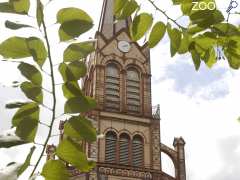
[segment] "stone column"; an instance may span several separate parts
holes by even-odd
[[[185,149],[184,151],[185,142],[183,138],[181,137],[179,138],[175,138],[173,144],[174,147],[177,153],[177,157],[176,172],[176,176],[177,180],[186,180],[186,176],[185,159]]]

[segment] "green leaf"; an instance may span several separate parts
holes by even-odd
[[[215,51],[213,48],[211,48],[207,50],[203,59],[204,60],[206,65],[210,68],[217,62],[217,59]]]
[[[15,114],[12,119],[12,124],[14,127],[18,126],[20,121],[25,118],[30,118],[37,119],[38,121],[39,117],[39,112],[40,110],[38,104],[34,102],[30,102],[32,103],[28,103],[20,107],[20,108]]]
[[[64,82],[69,81],[76,81],[80,79],[82,77],[84,77],[87,71],[86,65],[83,62],[75,61],[73,62],[68,65],[64,63],[61,63],[59,67],[59,71],[61,74],[64,81]]]
[[[142,38],[144,35],[149,29],[152,25],[153,21],[153,19],[152,15],[146,13],[142,13],[140,14],[134,18],[133,22],[131,26],[131,36],[134,41],[136,41]]]
[[[31,158],[33,153],[36,148],[34,145],[30,150],[29,154],[28,154],[24,163],[20,168],[18,171],[18,176],[19,176],[27,169],[30,164]]]
[[[16,130],[16,135],[17,135],[22,139],[29,142],[34,142],[34,141],[36,134],[38,126],[38,120],[33,118],[26,117],[22,119],[19,123]]]
[[[28,13],[30,6],[30,1],[28,0],[10,0],[9,2],[12,6],[15,12],[23,14],[28,14]]]
[[[47,180],[68,180],[70,175],[67,170],[66,167],[66,165],[60,160],[48,160],[45,164],[42,171],[41,175]]]
[[[12,102],[14,103],[9,103],[5,105],[5,108],[8,109],[12,109],[19,108],[27,104],[26,102]]]
[[[224,53],[228,60],[229,66],[234,69],[239,69],[240,67],[240,52],[239,48],[237,49],[233,49],[235,48],[227,47],[229,48],[224,49]]]
[[[44,16],[43,11],[43,6],[40,0],[37,0],[37,3],[36,14],[38,26],[41,27],[41,25],[43,21]]]
[[[13,22],[7,20],[6,22],[5,20],[5,26],[10,29],[15,30],[23,28],[30,28],[28,27],[32,28],[32,26],[23,24],[21,24]]]
[[[89,142],[93,142],[96,141],[96,131],[91,122],[85,118],[80,116],[72,116],[64,125],[64,134],[68,135],[69,137],[78,139],[82,140],[83,139]]]
[[[213,25],[211,29],[219,35],[222,36],[239,36],[240,34],[240,32],[237,27],[231,24],[227,23],[221,23]]]
[[[35,85],[41,86],[42,84],[42,76],[40,72],[37,68],[30,64],[22,62],[18,67],[18,68],[23,76],[27,78],[29,80]]]
[[[115,0],[114,3],[114,14],[117,15],[123,8],[128,2],[128,0]]]
[[[199,10],[201,11],[197,11],[190,15],[190,19],[192,22],[192,24],[196,24],[200,27],[206,28],[210,26],[221,22],[224,21],[224,17],[220,11],[218,10]]]
[[[14,13],[13,6],[8,3],[9,2],[3,2],[5,3],[0,3],[0,12],[3,13]]]
[[[168,23],[167,30],[170,40],[170,44],[171,56],[173,57],[177,52],[181,44],[181,38],[182,36],[181,31],[180,31],[177,29],[176,28],[172,29],[170,25]]]
[[[173,4],[173,5],[177,5],[181,4],[183,0],[172,0]]]
[[[196,25],[192,26],[191,26],[187,29],[187,33],[191,34],[195,34],[200,32],[206,29],[201,27],[200,27]]]
[[[149,41],[149,47],[152,48],[156,46],[164,36],[164,35],[166,31],[166,27],[164,23],[162,22],[157,22],[153,27],[151,32],[150,35],[148,43]]]
[[[41,68],[46,60],[47,56],[47,51],[44,44],[42,40],[36,37],[29,37],[31,38],[27,38],[27,44],[30,52],[33,57],[34,60]]]
[[[114,12],[115,15],[118,20],[126,19],[127,18],[133,14],[131,13],[134,13],[139,7],[136,1],[134,0],[129,0],[125,1],[121,0],[117,0],[115,3]]]
[[[87,97],[81,96],[83,97],[75,97],[68,99],[66,103],[65,102],[64,112],[67,113],[80,113],[87,112],[95,108],[96,106],[96,102],[93,98],[89,97],[85,96]]]
[[[81,90],[78,84],[78,82],[74,81],[67,81],[67,82],[63,84],[62,88],[64,96],[68,99],[75,97],[80,97],[78,96],[82,97],[83,95]]]
[[[196,70],[198,70],[200,67],[201,62],[200,55],[196,52],[198,51],[193,50],[189,51],[191,52],[193,62]]]
[[[61,141],[57,148],[56,153],[60,158],[69,163],[78,169],[82,172],[87,172],[92,169],[92,166],[89,166],[89,163],[85,154],[83,151],[82,147],[78,144],[72,141],[72,140],[68,138]]]
[[[0,55],[1,55],[5,58],[11,58],[15,59],[24,58],[31,56],[26,42],[26,38],[20,37],[11,37],[9,38],[0,44]]]
[[[61,24],[60,28],[59,29],[59,36],[61,41],[66,41],[74,38],[79,36],[85,32],[89,30],[93,27],[93,21],[89,15],[84,11],[80,9],[76,8],[62,8],[57,14],[57,22]]]
[[[183,33],[183,36],[179,47],[178,52],[180,54],[184,54],[188,52],[188,48],[191,40],[191,38],[187,33]]]
[[[181,4],[181,9],[183,14],[186,15],[190,15],[194,4],[193,5],[192,0],[185,0],[185,2]]]
[[[84,11],[80,9],[72,7],[68,8],[64,8],[58,11],[57,16],[57,22],[61,24],[68,21],[77,20],[85,21],[91,23],[93,22],[92,18]]]
[[[63,24],[62,23],[59,29],[59,36],[61,41],[67,41],[75,38],[86,32],[92,28],[93,26],[92,22],[90,22],[79,20],[74,20],[65,22]]]
[[[64,62],[76,61],[82,59],[82,58],[86,58],[87,56],[88,55],[95,50],[94,45],[94,43],[92,42],[83,42],[81,43],[76,43],[70,44],[64,52]]]
[[[28,98],[38,103],[42,104],[43,100],[43,96],[42,89],[41,87],[33,84],[34,83],[28,82],[23,82],[20,87],[21,87],[21,89]]]
[[[26,14],[28,14],[28,13],[30,6],[30,1],[28,0],[11,0],[8,2],[0,3],[0,12],[7,13]]]
[[[215,38],[208,36],[206,35],[208,34],[204,34],[204,35],[197,36],[197,37],[193,39],[195,43],[195,48],[197,52],[201,55],[201,57],[205,55],[206,51],[216,45],[217,42]]]

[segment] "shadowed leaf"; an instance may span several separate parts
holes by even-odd
[[[25,58],[31,56],[31,53],[30,53],[26,42],[26,38],[20,37],[11,37],[9,38],[0,44],[0,54],[5,58],[10,58],[14,59]]]
[[[166,31],[166,27],[164,23],[162,22],[157,22],[153,27],[151,32],[150,35],[148,42],[149,43],[149,47],[152,48],[156,46],[164,36],[164,35]]]
[[[87,172],[93,168],[89,162],[88,163],[87,158],[84,152],[83,151],[82,147],[78,144],[72,141],[72,140],[68,138],[61,141],[57,148],[56,153],[60,158],[68,162],[72,165],[78,169],[82,172]]]
[[[13,103],[9,103],[5,105],[5,108],[10,109],[20,108],[21,107],[27,104],[26,102],[11,102]]]
[[[76,81],[80,79],[82,77],[84,77],[87,71],[86,66],[83,62],[75,61],[71,63],[67,65],[68,64],[62,63],[61,63],[59,67],[59,71],[61,74],[64,81],[64,82],[69,81]]]
[[[80,116],[72,116],[64,125],[64,133],[70,137],[72,138],[83,139],[89,142],[93,142],[96,141],[96,131],[91,122],[85,118]]]
[[[34,102],[30,102],[32,103],[28,103],[22,106],[21,107],[14,115],[12,119],[12,124],[14,127],[18,126],[19,122],[26,117],[33,118],[38,120],[39,118],[39,109],[40,111],[38,104]]]
[[[65,102],[64,112],[67,113],[77,113],[86,112],[91,110],[95,108],[96,104],[96,101],[90,97],[85,96],[87,97],[81,96],[83,97],[75,97],[68,99],[66,103]]]
[[[10,29],[15,30],[17,30],[23,28],[30,28],[28,27],[32,28],[32,26],[23,24],[21,24],[13,22],[7,20],[6,22],[5,20],[5,26]]]
[[[43,99],[43,95],[41,87],[33,84],[30,82],[23,82],[20,87],[21,87],[21,89],[28,98],[38,103],[42,103]]]
[[[36,148],[34,145],[30,150],[30,151],[26,158],[24,163],[20,168],[18,171],[18,176],[19,176],[27,169],[30,164],[31,158],[33,153]]]
[[[41,27],[41,26],[43,19],[43,15],[44,17],[43,12],[43,6],[40,0],[37,0],[37,3],[36,14],[38,26]]]
[[[82,92],[79,86],[77,81],[69,81],[63,84],[65,85],[62,86],[62,90],[65,97],[68,99],[75,97],[83,96]]]
[[[29,142],[33,142],[35,138],[37,130],[38,125],[38,121],[39,120],[35,119],[32,118],[26,117],[21,120],[16,128],[16,135],[17,135],[22,139]]]
[[[64,62],[74,61],[79,60],[86,57],[93,51],[94,51],[95,47],[94,49],[94,43],[92,42],[84,42],[80,43],[76,43],[70,44],[64,52]]]
[[[130,30],[132,39],[135,41],[136,41],[142,38],[144,35],[152,25],[153,21],[153,17],[150,14],[146,13],[142,13],[140,14],[134,18],[132,25],[131,23],[131,28]]]
[[[23,76],[25,77],[33,83],[33,84],[41,86],[42,82],[42,76],[40,72],[37,68],[30,64],[22,62],[18,67],[18,68]]]
[[[45,177],[45,180],[68,180],[70,175],[69,174],[66,168],[66,165],[62,162],[64,161],[58,160],[48,160],[45,164],[42,170],[41,176]]]
[[[32,56],[35,62],[36,62],[41,68],[46,60],[47,56],[47,51],[44,44],[42,40],[36,37],[29,37],[31,38],[27,38],[27,45]]]
[[[65,22],[60,26],[59,31],[59,36],[61,41],[67,41],[75,38],[86,32],[92,28],[93,27],[93,23],[88,21],[82,20],[73,20]]]

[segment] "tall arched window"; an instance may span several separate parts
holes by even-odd
[[[127,98],[127,107],[128,111],[136,113],[136,112],[140,112],[140,79],[138,71],[134,68],[129,68],[127,71],[127,90],[127,94],[126,92]]]
[[[120,135],[119,146],[119,162],[120,164],[129,165],[129,149],[130,137],[125,133],[124,133]]]
[[[132,165],[135,166],[141,166],[143,165],[144,151],[143,138],[141,136],[137,135],[136,134],[133,138],[132,145]]]
[[[116,133],[115,133],[111,131],[109,131],[109,133],[108,131],[106,135],[105,146],[105,162],[110,163],[114,163],[116,162],[116,158],[117,142],[117,137]]]
[[[118,111],[119,111],[120,107],[120,79],[119,70],[115,64],[111,63],[112,64],[108,64],[106,68],[105,85],[105,108],[106,106],[109,110]]]

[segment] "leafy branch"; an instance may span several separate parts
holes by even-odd
[[[56,106],[57,102],[56,98],[55,83],[55,79],[53,67],[53,63],[51,55],[51,49],[47,32],[47,29],[45,23],[42,6],[40,6],[39,9],[40,17],[42,17],[40,22],[41,22],[43,26],[45,39],[47,46],[48,58],[49,60],[50,70],[52,90],[53,105],[52,108],[52,117],[50,122],[48,134],[44,143],[43,146],[42,150],[38,159],[32,171],[30,176],[31,178],[34,174],[44,154],[46,147],[51,136],[54,122],[56,114]]]
[[[21,74],[28,80],[19,84],[17,81],[14,86],[19,87],[30,101],[28,102],[15,102],[7,104],[5,108],[12,109],[18,109],[12,119],[12,124],[14,128],[11,135],[0,136],[0,148],[6,148],[22,144],[32,143],[42,149],[35,163],[30,164],[30,161],[36,147],[34,146],[30,151],[25,161],[17,172],[18,177],[30,166],[34,168],[29,176],[32,178],[36,175],[36,171],[48,145],[49,139],[57,135],[52,135],[53,127],[55,120],[67,113],[70,117],[65,123],[64,128],[64,138],[55,149],[54,156],[58,156],[58,160],[49,159],[45,164],[42,170],[41,175],[48,179],[54,176],[56,180],[61,178],[68,179],[69,173],[66,168],[65,163],[71,164],[80,171],[91,170],[94,166],[93,162],[88,161],[87,157],[79,142],[94,142],[96,139],[96,131],[91,122],[80,113],[85,113],[95,108],[96,102],[90,97],[85,96],[78,85],[78,81],[86,75],[86,66],[82,60],[94,50],[94,42],[80,42],[71,44],[64,50],[63,62],[59,64],[59,72],[63,77],[62,90],[64,95],[67,100],[64,106],[64,112],[56,117],[56,108],[57,102],[56,91],[57,85],[55,82],[54,61],[51,55],[51,47],[44,16],[44,7],[40,0],[37,0],[36,14],[35,18],[37,22],[39,30],[44,36],[45,44],[39,37],[22,37],[14,36],[0,43],[0,55],[4,57],[4,62],[10,62],[19,63],[18,68]],[[76,38],[92,28],[93,24],[91,17],[85,11],[72,7],[60,9],[57,14],[57,21],[60,25],[58,32],[59,38],[61,42],[67,43],[71,40]],[[10,0],[5,3],[0,3],[0,12],[5,13],[12,13],[19,15],[29,16],[28,13],[30,6],[30,0],[24,0],[14,1]],[[35,141],[37,130],[39,125],[49,128],[44,143],[39,143]],[[12,30],[18,30],[24,28],[29,28],[38,29],[23,23],[16,23],[6,20],[5,27]],[[51,118],[47,123],[43,122],[39,119],[40,112],[40,108],[45,108],[49,110],[51,114]],[[42,73],[51,77],[51,91],[46,88],[42,87],[43,78]],[[43,90],[52,96],[52,107],[49,107],[43,103]],[[32,57],[38,67],[18,59]],[[50,74],[42,68],[46,60],[48,60],[50,69]],[[73,152],[74,157],[69,155],[68,151]],[[59,172],[53,172],[52,169],[59,170]],[[76,117],[70,114],[78,114]]]

